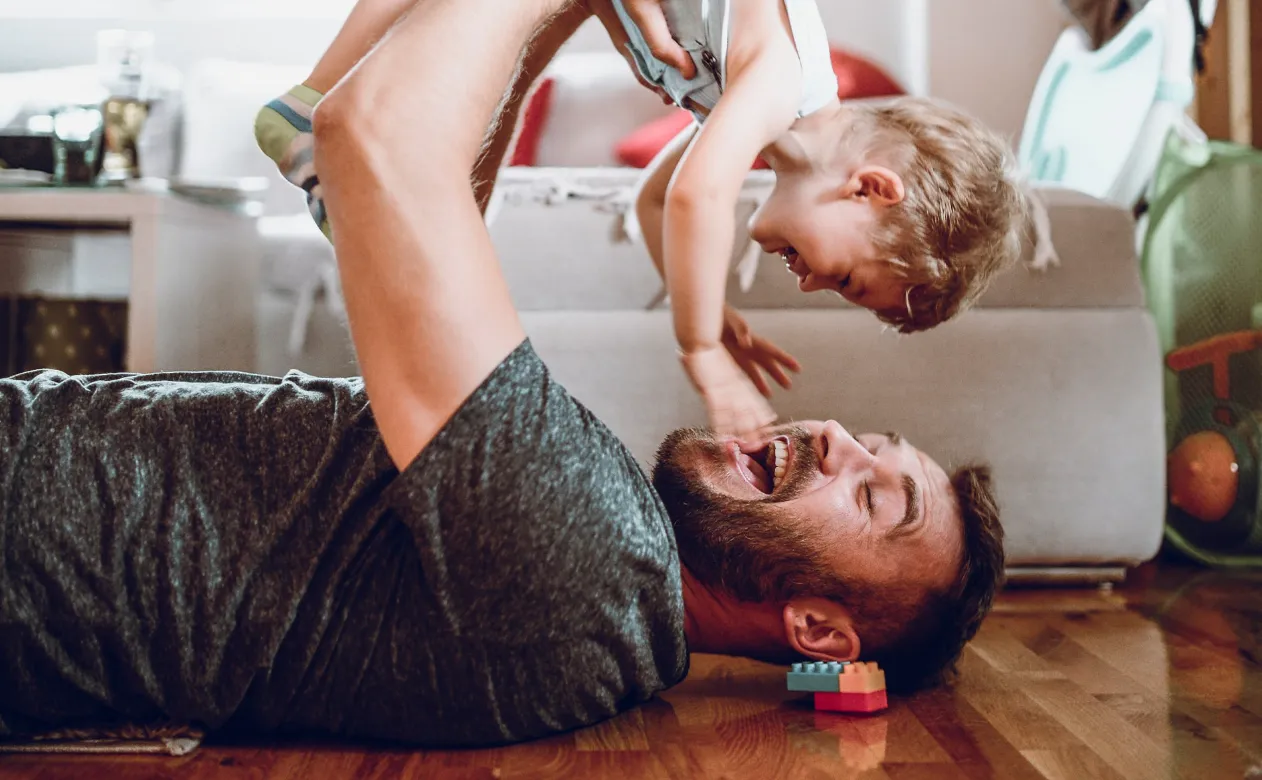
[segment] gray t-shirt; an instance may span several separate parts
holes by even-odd
[[[442,746],[492,746],[598,723],[683,680],[688,666],[678,555],[667,515],[641,468],[616,437],[554,381],[527,341],[500,365],[404,472],[395,470],[380,439],[360,380],[214,373],[72,377],[48,370],[0,381],[0,407],[8,424],[0,433],[0,735],[110,723],[192,722],[223,731],[318,733]]]

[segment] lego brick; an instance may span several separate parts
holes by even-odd
[[[869,693],[886,689],[885,674],[875,662],[857,662],[845,666],[840,674],[838,692],[845,693]]]
[[[840,693],[818,692],[814,693],[815,707],[818,710],[845,712],[869,713],[885,709],[888,705],[887,694],[884,689],[867,693]]]
[[[794,663],[787,675],[787,685],[789,691],[814,692],[840,692],[839,678],[843,668],[850,665],[846,662],[809,662],[807,663]]]

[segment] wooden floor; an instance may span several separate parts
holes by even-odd
[[[689,680],[649,705],[593,730],[509,749],[457,753],[366,750],[341,746],[307,747],[207,746],[183,759],[19,757],[0,759],[0,778],[384,778],[407,777],[474,778],[834,778],[847,777],[940,780],[966,778],[1086,780],[1092,778],[1262,778],[1262,575],[1228,574],[1164,565],[1144,567],[1114,591],[1010,591],[966,653],[958,685],[895,701],[883,715],[855,717],[813,712],[807,699],[785,690],[783,669],[740,660],[697,655]]]

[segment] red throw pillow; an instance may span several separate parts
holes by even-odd
[[[637,168],[646,168],[660,151],[685,128],[694,121],[691,112],[680,109],[667,116],[650,122],[623,138],[615,147],[615,156],[622,164]],[[756,159],[753,169],[764,169],[768,167],[762,159]]]
[[[539,145],[546,125],[553,91],[555,83],[553,78],[549,77],[541,80],[525,107],[520,121],[521,125],[517,140],[508,164],[512,166],[535,166]]]
[[[904,89],[878,65],[862,57],[837,49],[832,49],[832,61],[839,85],[838,95],[841,100],[894,96],[906,94]],[[679,109],[670,115],[646,124],[621,139],[615,147],[615,156],[623,165],[644,169],[662,149],[692,121],[691,113]],[[768,167],[760,158],[752,167],[756,170]]]
[[[860,56],[835,48],[831,52],[832,64],[839,83],[838,97],[843,100],[899,96],[907,93],[902,86],[877,64]]]

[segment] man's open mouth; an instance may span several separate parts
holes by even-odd
[[[762,446],[749,449],[733,444],[733,453],[738,472],[751,485],[766,495],[771,495],[780,484],[787,471],[790,458],[789,439],[782,436],[774,439]]]

